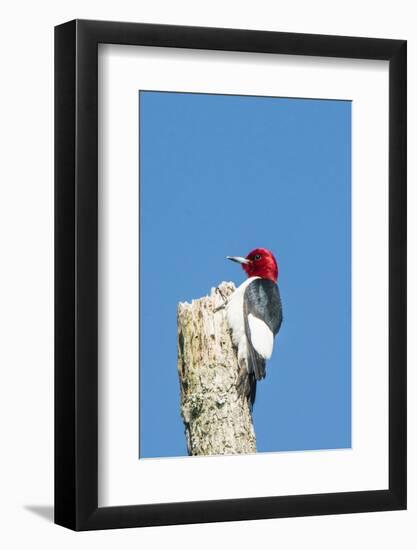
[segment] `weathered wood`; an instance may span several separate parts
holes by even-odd
[[[235,289],[234,283],[223,283],[216,289],[212,289],[210,295],[187,303],[179,303],[177,314],[178,338],[178,367],[181,395],[181,413],[183,418],[189,455],[219,455],[252,453],[256,452],[256,441],[248,399],[239,387],[239,373],[236,352],[233,346],[224,308],[214,311],[224,303],[223,299],[231,295]]]

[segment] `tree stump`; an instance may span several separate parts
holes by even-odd
[[[224,299],[231,295],[235,289],[234,284],[224,282],[216,289],[212,288],[210,295],[187,303],[179,303],[177,314],[178,340],[178,368],[181,396],[181,414],[184,421],[188,452],[191,455],[218,455],[256,453],[256,441],[251,412],[248,400],[238,387],[239,373],[236,351],[233,346],[225,309],[215,310],[224,303]]]

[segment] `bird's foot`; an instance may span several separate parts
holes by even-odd
[[[215,313],[223,309],[227,306],[228,301],[227,299],[222,292],[219,287],[215,287],[217,288],[215,289],[220,295],[224,303],[216,307],[213,311]]]

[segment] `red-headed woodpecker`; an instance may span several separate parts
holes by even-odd
[[[272,355],[274,339],[280,328],[282,321],[282,308],[279,290],[277,285],[278,273],[277,263],[273,255],[269,250],[262,248],[253,249],[245,258],[228,255],[227,259],[240,263],[249,278],[236,289],[230,298],[226,306],[227,319],[232,332],[233,343],[237,350],[240,370],[244,373],[249,384],[245,384],[245,393],[250,395],[251,406],[254,402],[256,393],[256,382],[266,376],[265,363]]]

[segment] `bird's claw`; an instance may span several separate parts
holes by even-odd
[[[227,306],[227,300],[222,292],[219,287],[216,287],[216,290],[220,295],[224,303],[216,307],[213,311],[215,313],[223,309]]]

